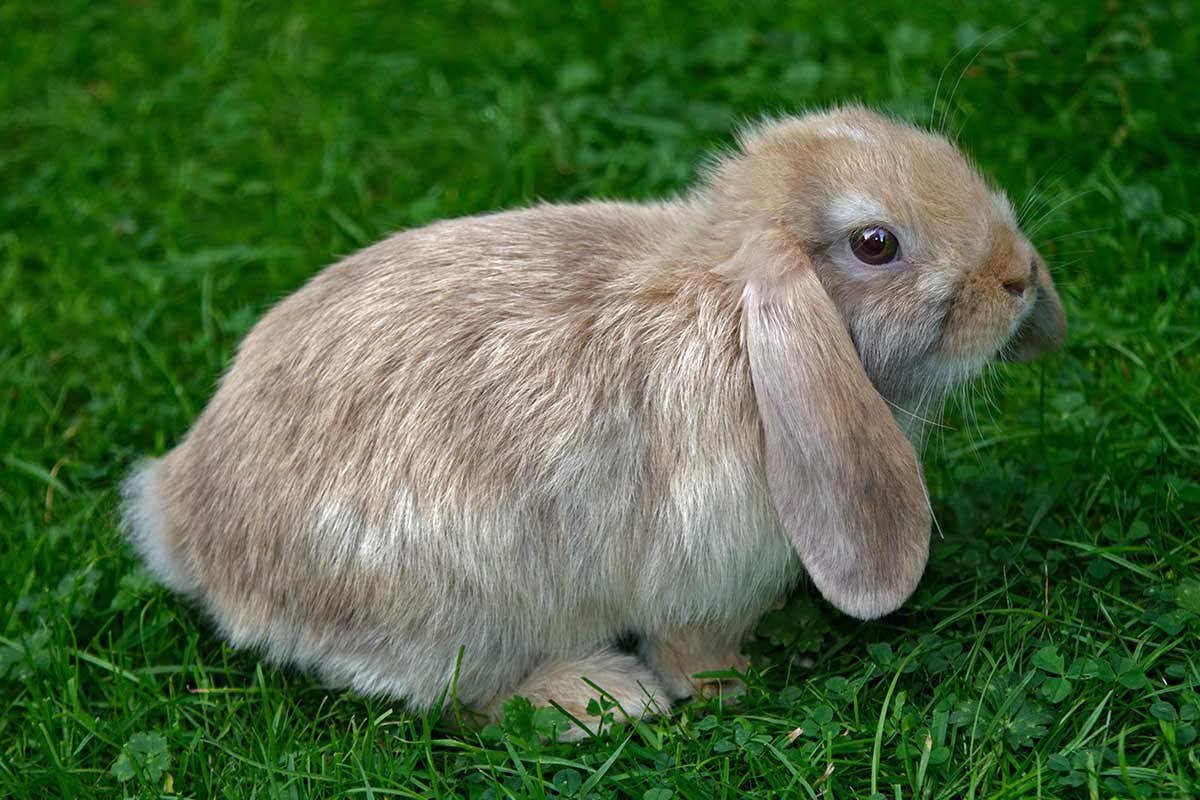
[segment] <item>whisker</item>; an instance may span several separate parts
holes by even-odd
[[[1050,209],[1064,198],[1069,198],[1076,189],[1075,185],[1066,185],[1058,191],[1044,195],[1039,193],[1034,200],[1030,209],[1032,212],[1034,206],[1041,205],[1045,208]],[[1037,219],[1039,221],[1045,217],[1045,211]]]
[[[946,538],[934,511],[927,487],[925,490],[926,503],[929,510],[932,524],[938,535],[939,539],[944,539]]]
[[[1002,374],[998,371],[994,362],[988,362],[983,373],[985,409],[988,411],[990,426],[997,429],[1003,428],[997,419],[1002,416],[1001,410],[996,400],[995,395],[998,388],[996,384],[1000,384],[1003,379]],[[999,390],[1004,389],[1000,385]]]
[[[973,115],[973,111],[971,114],[967,114],[955,131],[951,140],[957,142],[960,140],[961,134],[969,120]]]
[[[1043,246],[1059,241],[1079,237],[1096,233],[1103,231],[1108,230],[1109,226],[1103,226],[1094,228],[1082,230],[1070,233],[1060,235],[1046,239],[1040,240],[1039,244]]]
[[[898,404],[884,398],[888,405],[894,409],[910,417],[927,425],[938,427],[944,427],[942,423],[920,416],[921,405],[925,402],[926,394],[922,394],[917,403],[915,410],[909,410]]]
[[[944,133],[949,114],[953,106],[953,100],[959,86],[966,73],[982,53],[992,45],[1031,22],[1037,16],[1033,16],[1021,23],[997,34],[980,47],[962,69],[951,91],[939,125],[939,131]]]
[[[939,443],[939,447],[944,454],[946,447],[946,431],[954,429],[954,425],[946,424],[938,431]],[[940,403],[941,407],[938,415],[944,419],[948,398],[948,392],[940,392]]]
[[[1059,156],[1042,174],[1030,189],[1026,193],[1020,207],[1017,212],[1017,217],[1019,225],[1026,214],[1037,197],[1037,191],[1041,185],[1054,171],[1062,162],[1066,156]]]
[[[964,52],[970,47],[974,46],[983,36],[984,32],[980,31],[968,42],[960,47],[946,63],[939,74],[931,106],[929,122],[929,129],[933,130],[934,117],[937,109],[937,102],[940,91],[940,87],[948,69],[958,58]]]
[[[1027,232],[1027,237],[1033,238],[1037,233],[1050,219],[1053,214],[1066,205],[1074,202],[1087,195],[1098,191],[1094,187],[1080,191],[1056,204],[1039,219],[1037,223],[1030,228]]]
[[[1063,264],[1077,261],[1081,258],[1095,254],[1095,248],[1083,248],[1069,251],[1056,251],[1054,255],[1054,262],[1053,266],[1057,267]]]
[[[1092,254],[1093,251],[1088,250],[1078,257],[1066,261],[1054,263],[1051,267],[1052,272],[1063,273],[1068,268],[1086,260],[1088,256]]]
[[[969,395],[969,383],[963,382],[955,389],[954,398],[959,407],[963,420],[963,428],[967,436],[971,452],[978,454],[979,447],[976,438],[977,421],[972,401]]]

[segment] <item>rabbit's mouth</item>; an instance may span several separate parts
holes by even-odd
[[[1031,291],[1032,296],[1024,302],[1011,323],[1009,332],[997,349],[992,358],[1003,360],[1011,360],[1010,355],[1022,337],[1027,336],[1033,311],[1036,306],[1039,293],[1035,286]]]
[[[1052,285],[1039,284],[1035,299],[1010,338],[1001,349],[1000,356],[1003,360],[1018,362],[1030,361],[1045,353],[1060,350],[1066,339],[1067,323],[1061,302]]]

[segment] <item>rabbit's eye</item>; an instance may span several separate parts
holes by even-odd
[[[880,226],[875,226],[851,233],[850,242],[851,251],[862,262],[872,265],[881,265],[895,260],[898,254],[898,241],[895,235],[889,230]]]

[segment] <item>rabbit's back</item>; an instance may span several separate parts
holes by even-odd
[[[246,338],[212,402],[182,444],[165,458],[155,478],[179,571],[235,643],[263,644],[275,657],[312,664],[365,690],[384,689],[425,701],[426,687],[373,686],[363,676],[363,659],[388,658],[391,677],[397,659],[410,658],[427,683],[444,680],[448,665],[440,643],[487,649],[487,661],[521,664],[519,650],[602,638],[622,626],[724,614],[745,618],[764,590],[777,594],[795,566],[767,502],[758,460],[759,434],[738,327],[737,298],[711,273],[672,253],[663,231],[679,230],[683,207],[591,204],[537,209],[450,221],[394,236],[329,268],[269,312]]]

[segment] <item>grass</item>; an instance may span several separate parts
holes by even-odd
[[[1200,99],[1188,81],[1200,59],[1200,31],[1186,2],[877,5],[868,11],[830,11],[806,0],[788,4],[496,2],[427,4],[94,3],[17,1],[0,6],[4,67],[0,72],[0,446],[0,797],[378,797],[883,798],[1196,797],[1200,778],[1200,219],[1197,215]],[[709,700],[573,747],[540,742],[545,717],[515,706],[505,726],[462,736],[386,702],[343,694],[225,647],[195,611],[151,583],[114,530],[115,484],[135,458],[174,444],[203,405],[241,336],[268,306],[322,266],[394,229],[449,216],[549,199],[660,197],[688,185],[707,149],[727,143],[739,119],[855,98],[923,122],[935,113],[1017,202],[1030,198],[1030,226],[1056,273],[1073,327],[1065,352],[1031,367],[1005,367],[949,409],[925,457],[940,529],[924,584],[901,612],[868,625],[842,617],[803,588],[759,628],[748,695],[738,705]]]

